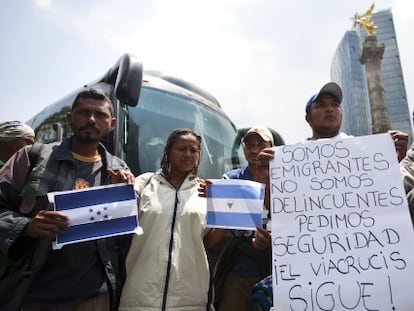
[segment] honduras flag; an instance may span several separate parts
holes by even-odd
[[[229,228],[236,229],[254,230],[258,227],[262,225],[262,214],[264,201],[265,185],[263,184],[248,180],[230,179],[222,179],[220,180],[214,180],[213,184],[208,185],[207,198],[207,227]]]
[[[138,212],[136,199],[133,185],[121,184],[114,184],[112,185],[102,186],[70,191],[54,192],[48,194],[49,201],[53,203],[55,210],[68,216],[70,227],[66,229],[63,233],[57,235],[53,247],[55,249],[61,248],[63,245],[119,235],[131,233],[141,234],[143,230],[139,227],[138,220]]]

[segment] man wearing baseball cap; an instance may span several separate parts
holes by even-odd
[[[340,131],[342,120],[342,110],[341,106],[342,98],[342,91],[339,85],[334,82],[329,82],[322,87],[319,92],[311,96],[307,102],[305,108],[306,113],[305,118],[312,130],[312,136],[307,140],[315,140],[323,138],[334,138],[338,137],[343,138],[348,136],[348,135]],[[389,132],[394,141],[398,161],[401,161],[405,157],[407,150],[408,138],[408,134],[397,130],[391,130]],[[262,164],[262,168],[267,172],[269,161],[274,158],[274,148],[265,148],[259,153],[257,160]]]
[[[331,138],[339,135],[342,119],[342,110],[341,106],[342,98],[342,91],[338,84],[333,82],[329,82],[322,87],[319,92],[313,95],[308,101],[305,108],[306,114],[305,118],[312,129],[312,137],[308,139],[315,140],[321,138]],[[346,136],[343,132],[340,136]]]
[[[322,87],[318,92],[310,97],[306,104],[305,109],[306,114],[305,118],[312,130],[312,136],[307,140],[346,138],[348,135],[340,131],[342,119],[342,110],[341,106],[342,98],[342,91],[339,85],[333,82],[329,82]],[[400,162],[403,159],[407,151],[408,135],[400,131],[394,130],[389,132],[394,141],[397,157]],[[257,157],[257,160],[264,174],[269,174],[269,162],[275,157],[275,148],[264,148]]]
[[[250,311],[250,293],[255,283],[267,276],[271,273],[271,252],[270,243],[271,237],[269,232],[262,228],[257,228],[257,231],[233,230],[231,233],[238,242],[240,250],[230,271],[226,276],[219,275],[224,278],[222,287],[216,287],[216,297],[215,306],[218,311],[233,310],[246,311]],[[270,130],[265,126],[259,126],[251,127],[244,135],[242,139],[242,144],[245,157],[248,163],[247,166],[232,170],[223,175],[223,179],[237,179],[250,180],[259,182],[263,181],[262,173],[258,167],[256,159],[261,150],[265,148],[274,146],[275,142],[274,138]],[[229,253],[229,249],[224,248],[220,257],[225,261],[219,262],[220,267],[225,266],[228,256],[235,257],[235,253]],[[265,205],[268,210],[268,195],[265,195]],[[265,189],[268,193],[268,184]]]
[[[19,121],[7,121],[0,124],[0,169],[8,159],[17,151],[21,148],[27,145],[34,143],[35,138],[35,134],[32,128],[26,124]]]
[[[273,136],[269,129],[267,127],[261,126],[257,126],[249,129],[243,137],[242,141],[244,145],[244,143],[250,139],[247,139],[253,135],[256,135],[260,137],[261,138],[263,142],[270,142],[272,146],[274,145],[274,141]]]
[[[341,106],[342,98],[342,91],[339,85],[333,82],[329,82],[322,87],[319,92],[311,97],[308,101],[305,108],[306,114],[305,118],[312,130],[312,136],[309,140],[316,140],[322,138],[332,138],[339,137],[343,138],[348,136],[348,135],[340,131],[342,120],[342,110]],[[406,133],[396,130],[388,131],[394,140],[398,161],[401,161],[405,156],[407,151],[408,137]]]

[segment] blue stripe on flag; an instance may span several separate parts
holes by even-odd
[[[133,185],[124,185],[122,186],[116,186],[108,188],[89,189],[85,191],[74,192],[62,194],[56,194],[54,199],[55,201],[55,205],[59,211],[93,205],[133,199],[135,198],[135,195]]]
[[[262,214],[256,213],[252,213],[222,212],[217,212],[207,211],[207,225],[214,226],[226,227],[237,228],[252,228],[261,227],[262,223]]]
[[[264,199],[264,187],[260,187],[260,193],[257,186],[247,185],[240,185],[212,184],[208,186],[207,197],[220,198],[228,198],[251,199]]]
[[[91,239],[97,237],[113,235],[119,233],[123,232],[128,231],[132,232],[137,226],[137,219],[136,215],[133,216],[125,217],[85,224],[72,226],[67,229],[61,234],[57,235],[57,243],[75,242],[81,240]]]

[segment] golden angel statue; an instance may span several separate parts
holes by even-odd
[[[353,20],[355,24],[358,24],[367,32],[368,36],[373,36],[377,35],[375,30],[377,27],[371,20],[372,13],[374,8],[374,2],[365,13],[365,14],[359,16],[353,17],[351,17],[351,20]]]

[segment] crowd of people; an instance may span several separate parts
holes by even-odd
[[[263,226],[253,231],[206,227],[207,207],[206,196],[212,180],[200,178],[198,170],[203,142],[199,134],[190,129],[175,129],[164,142],[156,141],[162,148],[158,170],[134,176],[125,162],[107,151],[101,142],[115,125],[111,101],[104,93],[88,88],[77,95],[66,118],[73,132],[72,136],[59,143],[47,144],[36,144],[34,130],[22,122],[12,121],[0,123],[0,253],[0,310],[15,311],[140,311],[160,310],[193,311],[203,310],[232,311],[264,310],[252,300],[252,291],[257,283],[271,276],[271,246],[269,188],[269,161],[275,157],[275,138],[266,126],[254,126],[243,135],[242,144],[247,166],[224,172],[223,179],[243,179],[265,184],[265,198],[263,204]],[[130,234],[97,239],[66,245],[60,249],[52,249],[52,243],[56,235],[65,231],[71,224],[65,213],[55,211],[47,196],[49,192],[81,189],[117,183],[133,184],[136,192],[139,224],[143,231],[141,235]],[[312,136],[303,141],[348,137],[340,132],[342,117],[342,91],[338,84],[331,82],[323,86],[305,105],[305,118],[312,131]],[[414,212],[414,146],[407,152],[408,134],[393,129],[390,134],[395,144],[396,156],[399,161],[410,210]],[[209,248],[218,244],[226,235],[230,239],[214,269],[210,266],[207,254]]]

